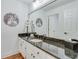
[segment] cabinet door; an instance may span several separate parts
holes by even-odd
[[[53,56],[52,56],[45,52],[34,46],[27,42],[26,45],[27,43],[26,54],[26,59],[58,59],[56,58]]]
[[[27,52],[26,59],[33,59],[33,57],[32,52]]]
[[[54,55],[58,56],[58,47],[50,44],[48,44],[48,48],[49,52],[53,54]],[[53,43],[55,43],[54,41]]]
[[[18,38],[18,48],[20,51],[22,46],[21,39],[22,38]]]
[[[45,52],[44,52],[38,48],[34,46],[29,43],[26,45],[28,45],[27,48],[27,53],[26,58],[29,59],[45,59]]]
[[[35,59],[58,59],[56,57],[52,56],[45,52],[36,47],[34,47],[34,52],[33,50],[35,57]]]
[[[45,52],[36,47],[33,47],[33,53],[35,57],[35,59],[45,59]]]
[[[57,58],[46,53],[45,55],[45,59],[57,59]]]
[[[21,51],[23,47],[23,41],[20,37],[19,39],[19,50]]]
[[[26,59],[33,59],[33,55],[34,57],[33,52],[33,45],[31,45],[31,44],[27,42],[27,47],[26,51],[27,55],[26,53]]]
[[[65,59],[65,50],[63,48],[59,48],[58,46],[58,57],[60,57],[62,59],[64,58]]]
[[[19,48],[18,46],[19,52],[23,55],[24,59],[26,57],[25,52],[25,44],[26,44],[24,40],[20,38],[19,38],[18,42],[19,40]]]

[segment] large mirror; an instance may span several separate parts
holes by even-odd
[[[51,2],[41,7],[36,9],[37,10],[32,10],[32,12],[28,15],[30,15],[30,19],[28,20],[33,21],[34,27],[32,29],[34,28],[36,30],[34,31],[38,33],[36,34],[41,34],[41,35],[45,34],[47,36],[55,38],[64,39],[69,40],[67,39],[72,38],[77,39],[77,35],[78,29],[77,31],[77,26],[78,22],[77,24],[78,19],[76,18],[78,18],[77,13],[77,1],[75,0],[76,1],[72,0],[54,0],[56,1],[52,0]]]

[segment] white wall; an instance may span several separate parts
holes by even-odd
[[[1,18],[2,16],[1,21],[1,38],[2,36],[1,41],[1,47],[2,51],[1,49],[2,54],[1,52],[2,56],[3,57],[4,57],[8,55],[13,54],[17,52],[17,46],[16,48],[17,44],[17,34],[21,32],[23,32],[25,22],[27,18],[28,8],[26,5],[16,0],[2,0],[1,4],[2,2],[2,6],[1,10],[2,8],[1,15],[2,13]],[[5,26],[4,20],[5,19],[3,19],[5,14],[11,12],[17,14],[17,15],[19,19],[19,24],[15,27],[10,27],[6,25]]]
[[[59,14],[59,28],[58,32],[59,32],[57,37],[55,38],[59,38],[67,40],[68,39],[70,38],[68,37],[77,39],[78,35],[77,37],[78,31],[78,22],[77,24],[78,20],[78,13],[77,15],[78,11],[77,7],[78,9],[77,4],[78,4],[77,0],[74,1],[69,3],[56,8],[52,9],[48,11],[46,11],[47,15],[48,16],[56,14]],[[69,27],[71,28],[70,33],[70,35],[66,36],[64,34],[66,28],[69,28],[64,26],[65,25],[68,24],[70,24],[68,25],[73,27]],[[72,22],[72,24],[67,23],[65,24],[63,23],[69,18],[67,18],[68,17],[71,19],[70,23]],[[52,33],[52,32],[51,31],[51,33]]]

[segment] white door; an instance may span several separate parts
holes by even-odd
[[[76,7],[75,7],[68,9],[64,11],[64,32],[68,33],[66,34],[66,38],[77,38],[78,26],[78,17],[77,12],[78,14]]]
[[[49,16],[48,22],[49,20],[49,26],[48,24],[49,27],[49,31],[48,29],[49,34],[47,34],[51,37],[54,37],[58,35],[56,34],[58,31],[58,26],[59,14],[56,14]]]

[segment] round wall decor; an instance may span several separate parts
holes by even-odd
[[[36,25],[37,27],[41,27],[43,24],[42,19],[41,18],[37,18],[36,21]]]
[[[9,26],[13,27],[17,25],[18,25],[19,21],[19,20],[16,14],[12,13],[6,13],[4,16],[4,23]]]

